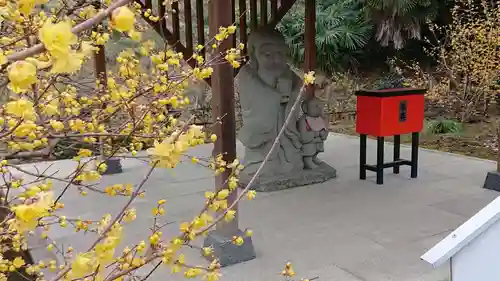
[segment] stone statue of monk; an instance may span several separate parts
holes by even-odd
[[[238,90],[241,105],[243,125],[239,132],[238,137],[245,148],[245,155],[243,161],[245,174],[251,174],[255,172],[270,149],[294,103],[302,85],[302,81],[290,68],[287,63],[287,55],[288,51],[284,38],[277,30],[264,29],[252,33],[248,40],[248,46],[249,62],[241,68],[236,78],[236,86]],[[261,175],[266,178],[300,171],[304,168],[301,153],[301,143],[297,126],[300,110],[295,109],[292,114],[292,118],[279,142],[278,146],[266,164]]]

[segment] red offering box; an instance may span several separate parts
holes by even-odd
[[[425,89],[401,88],[396,89],[376,90],[371,91],[365,90],[356,92],[357,99],[356,120],[356,129],[357,133],[361,134],[381,137],[399,135],[415,132],[419,132],[423,129],[424,113],[424,99]]]

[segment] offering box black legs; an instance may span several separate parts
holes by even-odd
[[[367,134],[360,134],[360,172],[359,176],[361,180],[366,180],[366,170],[372,171],[376,173],[376,183],[380,185],[383,184],[383,171],[387,168],[392,168],[394,174],[399,174],[401,165],[407,165],[411,167],[411,178],[416,178],[418,174],[418,159],[419,137],[419,132],[412,132],[411,153],[411,160],[401,159],[400,152],[401,139],[400,135],[394,135],[393,161],[384,163],[384,137],[377,137],[377,159],[375,165],[368,164],[366,163],[367,153]]]

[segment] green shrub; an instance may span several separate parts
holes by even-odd
[[[436,135],[439,134],[458,134],[462,132],[463,131],[463,127],[461,123],[454,120],[446,119],[443,119],[439,120],[434,120],[427,122],[426,131],[427,133]]]

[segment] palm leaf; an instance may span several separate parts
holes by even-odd
[[[369,41],[372,29],[372,25],[364,19],[364,11],[360,0],[325,0],[317,4],[316,19],[316,34],[315,41],[317,48],[317,60],[319,68],[326,71],[334,71],[340,67],[344,61],[352,61],[352,56]],[[291,55],[293,60],[298,63],[303,62],[304,48],[304,34],[303,9],[297,9],[282,20],[278,27],[285,37],[291,51]]]

